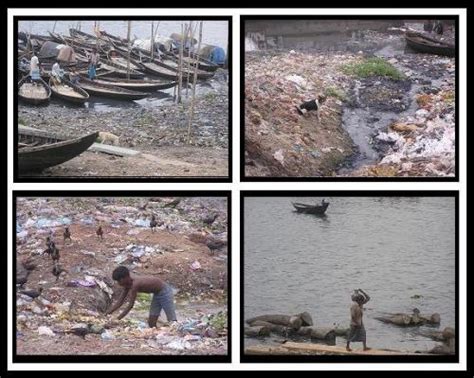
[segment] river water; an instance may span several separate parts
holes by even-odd
[[[106,112],[126,107],[137,107],[141,106],[151,108],[159,106],[162,104],[169,104],[173,102],[174,88],[151,93],[149,97],[141,100],[127,102],[101,98],[94,98],[84,105],[96,111],[102,111]],[[40,34],[47,35],[48,31],[54,30],[57,33],[69,36],[69,28],[78,28],[78,21],[70,20],[65,21],[57,21],[54,27],[55,21],[19,21],[18,30],[35,34]],[[226,51],[228,47],[228,28],[229,26],[227,21],[214,20],[203,22],[203,28],[202,43],[210,44],[220,46]],[[127,21],[100,21],[100,28],[111,34],[126,38],[128,25]],[[132,29],[131,34],[133,38],[149,39],[151,32],[151,21],[143,21],[137,20],[132,22]],[[173,33],[180,33],[181,29],[181,24],[188,21],[172,20],[174,21],[160,21],[158,28],[158,35],[168,37]],[[213,92],[212,84],[208,82],[199,82],[196,88],[196,96],[202,96]],[[93,34],[94,26],[94,21],[81,21],[81,30],[87,33]],[[60,102],[60,106],[70,106],[66,103]],[[154,20],[156,29],[158,21]],[[198,21],[194,21],[195,26]]]
[[[228,21],[213,20],[203,22],[203,31],[202,42],[208,44],[216,45],[221,47],[227,51],[228,39]],[[53,30],[55,21],[19,21],[19,25],[18,30],[28,32],[35,34],[47,34],[47,32]],[[111,34],[126,38],[127,34],[127,21],[100,21],[100,28]],[[133,38],[149,39],[151,34],[151,21],[144,21],[136,20],[132,21],[131,34]],[[186,20],[180,21],[179,20],[167,21],[162,20],[158,26],[158,34],[163,36],[168,37],[173,33],[181,33],[181,23],[187,22]],[[61,34],[69,35],[69,28],[76,28],[79,21],[70,20],[65,21],[57,21],[54,31]],[[94,21],[81,21],[81,30],[88,33],[93,34]],[[158,21],[154,20],[155,28]]]
[[[318,203],[323,199],[316,197],[253,197],[245,199],[244,256],[244,318],[270,313],[293,314],[305,311],[311,313],[316,326],[331,327],[334,323],[346,327],[350,320],[351,292],[357,288],[362,288],[371,296],[371,300],[365,307],[364,322],[367,332],[368,346],[406,351],[427,350],[438,344],[418,334],[418,329],[398,327],[384,324],[374,318],[385,313],[410,312],[416,307],[424,314],[438,312],[441,316],[440,330],[447,326],[455,327],[455,198],[442,197],[340,197],[324,198],[331,203],[324,218],[294,212],[291,202]],[[337,337],[337,345],[344,345],[345,339]],[[248,344],[262,341],[246,339]],[[354,347],[359,348],[362,344],[356,343]]]

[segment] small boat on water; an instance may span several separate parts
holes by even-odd
[[[49,85],[52,91],[53,95],[63,100],[76,104],[82,104],[86,102],[89,98],[89,94],[85,90],[69,81],[63,78],[61,83],[56,83],[53,78],[50,78]]]
[[[45,104],[49,102],[51,95],[51,89],[46,82],[42,79],[37,80],[36,83],[30,82],[29,76],[24,76],[18,84],[18,97],[23,101],[30,104],[36,105]]]
[[[110,77],[106,77],[102,78],[93,80],[97,83],[105,85],[112,85],[131,90],[146,91],[162,90],[171,88],[177,85],[177,81],[161,80],[147,80],[131,79],[129,80]]]
[[[44,131],[18,125],[18,167],[20,175],[29,172],[40,171],[53,166],[61,164],[79,155],[90,147],[96,140],[98,136],[98,131],[78,138],[68,138],[50,134]]]
[[[110,85],[106,85],[96,82],[96,80],[91,80],[81,77],[81,78],[78,84],[81,88],[85,90],[91,95],[95,95],[95,96],[112,98],[120,100],[137,100],[142,99],[149,96],[149,93],[135,91],[119,87],[112,84]]]
[[[420,33],[414,32],[406,32],[405,37],[407,46],[418,52],[437,55],[447,56],[451,57],[455,56],[455,45],[443,42],[430,37]]]
[[[297,212],[302,213],[318,215],[324,215],[329,205],[329,202],[325,202],[320,205],[311,205],[300,203],[292,203],[295,208]]]

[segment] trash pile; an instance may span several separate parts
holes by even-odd
[[[114,353],[124,340],[138,348],[143,344],[143,338],[135,335],[151,332],[168,337],[171,347],[155,344],[166,353],[177,353],[182,350],[186,353],[201,354],[213,349],[222,354],[226,353],[226,329],[218,329],[211,321],[214,315],[206,317],[201,312],[213,314],[227,309],[227,213],[226,200],[221,198],[158,198],[17,198],[17,251],[16,270],[17,296],[17,331],[19,353],[34,354],[42,353],[40,346],[45,344],[56,350],[61,343],[58,339],[80,336],[93,343],[76,345],[92,353],[102,350],[102,342],[118,343],[109,352]],[[178,319],[181,324],[189,319],[198,320],[199,330],[204,330],[199,339],[188,337],[191,349],[181,349],[178,342],[182,338],[173,327],[166,326],[151,331],[146,323],[152,296],[138,297],[131,312],[122,321],[115,320],[120,310],[108,317],[104,313],[120,296],[122,289],[111,278],[112,271],[119,265],[126,265],[134,275],[157,275],[171,285],[175,294]],[[193,235],[203,235],[204,240],[221,240],[225,245],[214,251],[206,243],[193,241]],[[47,237],[54,242],[61,258],[53,262],[47,252]],[[156,215],[159,226],[152,231],[150,225],[150,214]],[[65,226],[69,227],[70,239],[62,238]],[[147,343],[143,353],[157,353]],[[103,238],[98,236],[96,229],[100,225],[103,231]],[[61,355],[71,350],[55,351]],[[120,353],[133,353],[125,350]]]
[[[393,28],[386,33],[365,30],[355,33],[351,38],[341,37],[336,44],[321,45],[317,48],[294,51],[246,51],[245,76],[245,162],[247,176],[332,176],[336,175],[363,176],[453,176],[455,169],[455,109],[454,102],[456,66],[454,58],[407,52],[403,28]],[[321,108],[321,123],[312,112],[302,117],[295,108],[304,101],[316,98],[320,94],[327,95],[327,100]],[[380,62],[375,68],[392,74],[393,78],[377,76],[363,76],[369,68],[367,62],[371,60]],[[352,73],[349,67],[359,67],[361,74]]]
[[[249,175],[296,176],[315,176],[331,174],[337,165],[352,154],[352,143],[348,135],[341,126],[341,97],[349,89],[351,79],[337,69],[342,65],[358,59],[356,54],[335,54],[330,56],[323,54],[298,52],[292,51],[285,53],[246,53],[245,80],[245,122],[246,168]],[[321,124],[319,124],[316,115],[301,116],[295,107],[304,101],[316,98],[320,94],[329,96],[321,110]]]
[[[383,151],[384,156],[377,165],[367,166],[352,175],[373,176],[453,176],[455,172],[455,144],[456,140],[455,123],[455,76],[454,59],[442,58],[432,56],[416,59],[409,56],[399,60],[402,65],[412,67],[408,72],[416,83],[427,84],[422,86],[413,99],[416,103],[417,109],[413,115],[404,115],[385,130],[378,132],[374,139],[377,148]],[[425,74],[429,74],[432,79],[427,79]],[[412,66],[415,60],[417,66]]]

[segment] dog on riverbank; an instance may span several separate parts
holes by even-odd
[[[99,143],[106,144],[111,144],[115,146],[118,146],[120,141],[118,136],[108,132],[99,132],[98,136],[96,141]]]
[[[315,99],[303,102],[300,106],[296,106],[296,108],[299,114],[304,115],[308,113],[310,111],[316,111],[317,119],[318,117],[318,122],[321,123],[320,113],[321,107],[321,105],[325,102],[327,98],[323,95],[320,95]]]

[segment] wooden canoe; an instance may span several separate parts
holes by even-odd
[[[97,37],[97,36],[78,30],[79,29],[70,28],[69,31],[70,36],[74,38],[80,37],[84,37],[90,39],[96,39]]]
[[[63,137],[52,135],[44,131],[18,126],[19,145],[30,145],[18,149],[18,168],[20,174],[28,172],[40,171],[49,167],[61,164],[79,155],[90,147],[96,140],[98,136],[98,131],[85,136],[69,139]]]
[[[24,76],[18,84],[18,97],[23,101],[30,104],[36,105],[45,104],[49,102],[51,95],[51,89],[46,82],[42,79],[37,80],[37,84],[30,83],[29,76]]]
[[[53,78],[50,78],[49,85],[52,91],[53,95],[63,100],[76,104],[82,104],[86,102],[89,98],[89,94],[85,90],[69,81],[63,78],[61,84],[54,83]]]
[[[215,72],[219,66],[210,61],[195,54],[191,54],[190,58],[189,56],[188,58],[187,53],[183,58],[183,62],[192,66],[193,67],[195,66],[195,62],[197,57],[198,70],[202,71],[211,72]],[[171,53],[167,54],[167,56],[172,60],[176,62],[180,61],[179,60],[179,56],[175,54]]]
[[[150,95],[147,93],[136,91],[131,90],[112,85],[108,85],[100,84],[94,80],[90,80],[83,77],[79,81],[78,85],[85,90],[91,95],[95,95],[95,96],[112,98],[122,100],[137,100],[142,99]]]
[[[110,76],[114,76],[126,78],[128,76],[127,69],[122,66],[117,64],[112,61],[108,60],[104,60],[106,61],[102,61],[100,67],[107,70],[112,72]],[[138,71],[133,69],[130,69],[130,78],[139,79],[143,78],[145,76],[144,73]]]
[[[405,35],[407,46],[418,52],[437,55],[447,56],[451,57],[455,56],[455,45],[450,44],[439,41],[419,33],[413,32],[407,32]]]
[[[177,85],[177,81],[153,80],[145,80],[133,79],[129,80],[110,77],[106,77],[102,78],[93,80],[97,83],[105,85],[110,85],[117,86],[123,88],[132,90],[147,91],[162,90],[171,88]]]
[[[175,55],[164,54],[163,52],[160,59],[155,57],[152,59],[149,51],[139,48],[134,47],[131,51],[131,55],[133,55],[137,62],[145,63],[148,62],[167,69],[167,70],[175,72],[175,75],[177,75],[179,68],[179,64],[177,60],[172,57]],[[197,75],[197,79],[202,80],[206,80],[212,78],[214,74],[214,72],[203,70],[198,68]],[[183,77],[187,76],[189,71],[189,76],[193,78],[194,72],[193,66],[189,67],[187,57],[183,60]],[[118,53],[123,55],[125,53],[119,49]],[[195,62],[192,58],[189,62]]]
[[[127,61],[127,57],[115,50],[110,50],[105,54],[107,54],[107,58],[108,62],[112,62],[112,63],[126,71],[128,62]],[[130,70],[134,70],[137,71],[141,68],[137,65],[131,60],[130,61]],[[116,53],[115,57],[113,53],[114,52]]]
[[[153,62],[139,62],[139,65],[148,73],[155,76],[161,77],[165,79],[172,80],[177,80],[177,76],[178,76],[177,72],[172,70],[168,68],[166,68]]]
[[[297,212],[302,213],[318,215],[324,215],[330,203],[326,202],[322,205],[309,205],[301,203],[292,203],[295,208]]]

